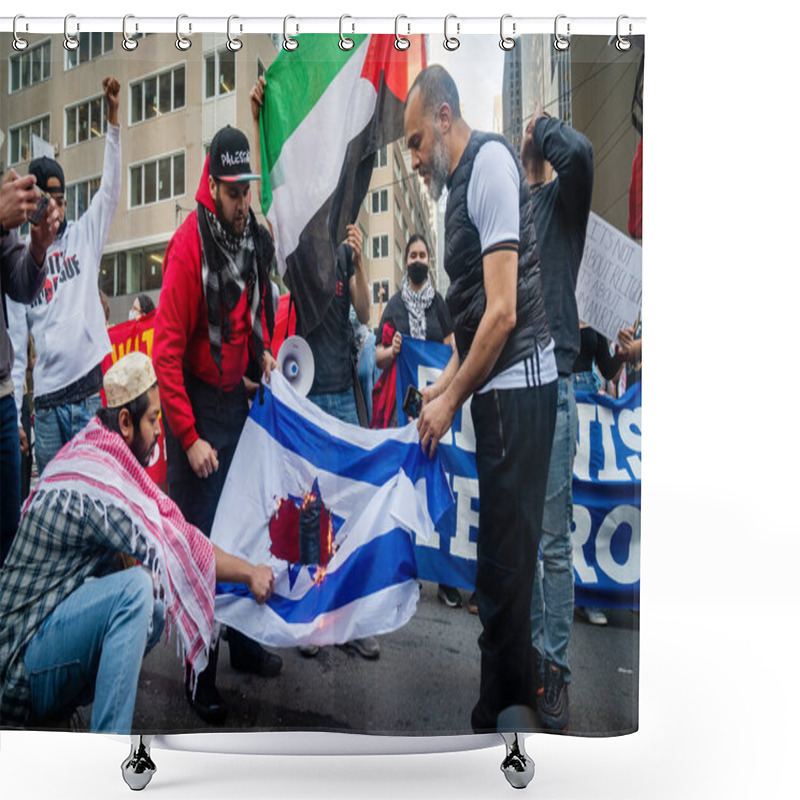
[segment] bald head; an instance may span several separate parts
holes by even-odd
[[[450,75],[442,66],[436,64],[428,67],[419,73],[407,96],[406,107],[412,99],[412,93],[419,92],[423,111],[432,114],[436,113],[442,104],[447,104],[450,108],[452,119],[457,120],[461,118],[459,95],[455,83]]]

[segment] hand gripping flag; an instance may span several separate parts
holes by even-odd
[[[258,606],[244,585],[221,584],[217,587],[216,618],[264,644],[277,647],[342,644],[359,637],[388,633],[404,625],[415,614],[419,593],[411,533],[428,539],[438,519],[452,505],[452,496],[439,458],[430,459],[422,452],[415,425],[383,431],[364,429],[336,420],[297,394],[280,374],[273,371],[270,385],[261,387],[243,431],[219,502],[211,537],[216,545],[253,563],[267,563],[275,573],[275,592],[267,605]]]
[[[278,267],[297,304],[302,336],[318,325],[334,295],[335,246],[346,237],[345,224],[354,222],[368,189],[377,150],[403,135],[404,102],[414,78],[426,65],[423,35],[411,35],[408,50],[396,50],[392,34],[350,35],[355,44],[347,52],[339,47],[339,35],[307,34],[296,37],[300,46],[293,52],[281,51],[266,73],[267,89],[261,119],[262,211],[273,226]]]

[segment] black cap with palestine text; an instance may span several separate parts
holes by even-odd
[[[229,125],[217,132],[211,142],[209,153],[209,173],[215,180],[230,182],[260,180],[261,176],[252,172],[250,165],[250,151],[247,137],[239,130]]]

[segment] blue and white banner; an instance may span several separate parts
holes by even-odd
[[[270,385],[261,387],[243,431],[219,502],[211,537],[217,546],[252,563],[269,565],[275,573],[275,594],[265,606],[257,606],[244,585],[218,584],[215,617],[267,646],[284,647],[307,644],[330,645],[397,630],[415,614],[419,593],[411,533],[422,541],[434,535],[434,526],[453,502],[439,457],[430,460],[421,450],[414,425],[380,432],[340,422],[297,394],[281,375],[273,371]]]
[[[619,400],[596,394],[576,393],[579,419],[578,442],[573,479],[574,522],[572,538],[576,605],[610,607],[639,607],[639,583],[641,440],[641,387],[639,383]],[[455,417],[451,430],[446,433],[438,447],[456,502],[436,525],[436,533],[427,541],[416,539],[415,550],[420,578],[455,586],[470,591],[474,588],[479,510],[479,493],[474,454],[475,440],[469,400]],[[408,385],[422,387],[436,380],[451,356],[450,347],[405,337],[397,362],[398,424],[407,422],[400,406]]]

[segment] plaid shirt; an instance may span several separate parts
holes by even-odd
[[[76,491],[53,490],[43,503],[32,506],[24,516],[5,565],[0,572],[0,726],[24,726],[30,713],[30,691],[24,659],[25,649],[43,622],[62,601],[91,577],[101,577],[116,570],[120,550],[142,561],[146,556],[146,545],[142,539],[135,540],[132,522],[121,510],[113,507],[101,508]]]

